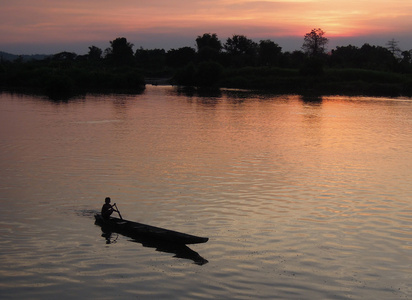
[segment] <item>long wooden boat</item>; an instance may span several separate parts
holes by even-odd
[[[143,237],[148,238],[180,244],[191,244],[204,243],[208,241],[208,238],[204,237],[200,237],[175,231],[157,227],[152,226],[140,223],[114,217],[110,217],[109,219],[105,219],[99,214],[95,214],[96,224],[101,226],[103,230],[104,229],[119,233],[133,238],[138,237],[136,238]]]

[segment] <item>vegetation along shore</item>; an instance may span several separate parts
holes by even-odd
[[[319,95],[332,94],[384,96],[412,96],[412,50],[404,51],[398,48],[398,41],[390,40],[384,47],[365,44],[361,47],[351,46],[339,46],[327,52],[328,39],[322,29],[314,29],[304,36],[302,49],[291,52],[283,52],[281,46],[270,40],[262,40],[257,43],[243,35],[234,35],[222,43],[216,34],[205,33],[195,39],[196,48],[186,47],[166,51],[162,49],[137,49],[123,37],[110,41],[110,47],[104,50],[90,45],[87,55],[80,55],[70,52],[65,52],[44,56],[14,56],[0,51],[0,87],[4,90],[27,89],[48,95],[52,98],[62,98],[86,92],[141,92],[147,84],[170,84],[182,86],[206,88],[236,88],[266,91],[276,93],[315,94]]]

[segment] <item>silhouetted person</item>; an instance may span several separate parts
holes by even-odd
[[[106,197],[105,199],[105,203],[102,207],[101,212],[102,217],[105,219],[109,219],[112,213],[115,211],[117,212],[117,210],[112,207],[115,205],[115,203],[113,206],[110,204],[111,200],[110,197]]]

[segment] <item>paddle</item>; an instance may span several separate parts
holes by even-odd
[[[120,219],[122,219],[123,221],[123,219],[117,206],[115,202],[113,205],[115,208],[116,206],[116,210],[119,215]]]

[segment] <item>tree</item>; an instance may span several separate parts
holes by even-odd
[[[164,68],[166,63],[166,53],[164,49],[156,49],[146,50],[141,47],[141,48],[136,50],[135,55],[136,61],[138,66],[146,69],[150,69],[158,71]]]
[[[224,48],[228,53],[234,55],[249,54],[255,54],[257,49],[257,44],[250,39],[243,35],[233,35],[233,37],[232,38],[228,38],[224,46]]]
[[[396,63],[396,59],[388,49],[384,47],[380,46],[372,46],[368,44],[364,44],[359,50],[359,54],[358,67],[369,69],[379,70],[386,71],[392,71]]]
[[[312,31],[304,36],[304,42],[302,48],[306,54],[312,57],[315,56],[319,56],[325,53],[326,49],[326,46],[329,40],[325,37],[324,36],[325,32],[321,29],[320,28],[316,29],[312,29]]]
[[[197,47],[198,51],[206,47],[211,48],[219,52],[221,51],[222,47],[222,45],[219,39],[218,38],[216,33],[210,34],[211,33],[206,33],[202,35],[204,36],[198,36],[196,40]]]
[[[412,50],[408,50],[410,51],[403,51],[402,54],[402,61],[408,64],[412,63]]]
[[[334,48],[331,52],[330,61],[331,66],[338,67],[358,68],[362,65],[362,61],[360,57],[360,49],[355,46],[349,45],[347,46],[337,46],[335,50]]]
[[[277,44],[270,40],[261,40],[259,44],[259,60],[261,65],[268,66],[273,66],[278,64],[279,58],[281,54],[282,48]]]
[[[412,50],[408,51],[404,51],[401,53],[402,57],[399,64],[400,64],[400,71],[405,73],[410,72],[412,71],[412,64],[411,66],[412,60]]]
[[[58,54],[53,55],[53,60],[64,61],[73,61],[77,56],[77,54],[76,53],[64,51],[65,52],[56,53]]]
[[[89,46],[88,58],[92,60],[99,60],[101,58],[102,54],[102,50],[99,48],[95,46],[91,46],[90,48]]]
[[[111,48],[107,49],[106,51],[107,55],[106,55],[108,59],[119,65],[127,65],[133,63],[134,58],[133,53],[133,44],[129,43],[126,38],[122,37],[123,38],[118,38],[112,41],[110,41]]]
[[[229,56],[231,57],[232,63],[233,65],[238,66],[250,65],[254,65],[256,60],[257,55],[258,45],[250,39],[243,35],[233,35],[233,38],[228,38],[224,46],[224,48]]]
[[[383,70],[387,71],[391,70],[395,70],[397,62],[394,56],[389,49],[379,46],[372,46],[368,44],[365,44],[360,48],[351,45],[340,47],[336,47],[336,49],[331,51],[330,62],[331,66],[337,67],[360,68],[378,70]]]
[[[387,48],[392,54],[395,58],[399,58],[401,53],[401,51],[398,45],[399,42],[394,39],[392,39],[386,43]]]
[[[52,57],[52,61],[54,61],[55,66],[59,68],[60,69],[67,69],[71,67],[75,60],[78,54],[71,52],[64,51],[53,55]]]
[[[201,61],[207,61],[211,60],[215,61],[219,59],[219,55],[222,49],[222,45],[216,34],[205,33],[203,36],[198,36],[196,40],[197,47],[199,59]]]
[[[196,52],[194,48],[188,47],[181,47],[183,48],[169,50],[166,54],[166,59],[167,65],[171,66],[172,67],[183,67],[189,64],[190,63],[195,61]]]

